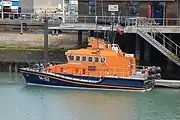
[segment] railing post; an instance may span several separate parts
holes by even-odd
[[[10,12],[8,12],[8,15],[10,21]]]
[[[125,28],[126,26],[127,18],[125,18]]]
[[[85,15],[84,21],[85,25],[87,22],[86,21],[86,17]]]
[[[163,34],[163,45],[165,48],[165,36]]]
[[[137,25],[135,25],[137,29],[138,25],[138,19],[137,17],[136,22],[135,24]]]
[[[74,70],[72,70],[72,79],[73,81]]]
[[[97,18],[98,20],[97,16],[95,16],[95,21],[97,26]]]
[[[123,69],[123,78],[124,76],[124,67]]]
[[[120,23],[120,19],[119,21],[120,17],[118,15],[118,26]]]
[[[152,21],[150,25],[151,33],[151,35],[154,39],[153,32],[155,34],[153,30]]]
[[[177,44],[176,47],[176,55],[178,55],[177,48]]]
[[[33,13],[30,13],[30,20],[32,23],[33,17]]]
[[[115,74],[115,67],[114,69],[114,76]]]

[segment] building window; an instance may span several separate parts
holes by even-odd
[[[93,58],[92,57],[88,57],[88,61],[91,62],[92,62]]]
[[[96,0],[89,0],[89,5],[91,6],[95,6]]]
[[[12,6],[19,6],[19,1],[12,1],[11,4],[12,2]]]
[[[80,56],[76,56],[76,61],[80,61]]]
[[[95,62],[99,62],[99,58],[97,57],[95,57]]]
[[[69,60],[74,60],[74,56],[70,55],[68,56]]]
[[[82,59],[82,61],[86,61],[86,56],[83,56]]]
[[[132,16],[139,16],[139,1],[130,1],[129,4],[129,15]]]
[[[89,0],[89,14],[94,15],[96,11],[97,1],[95,0]]]

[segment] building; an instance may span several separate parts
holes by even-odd
[[[153,2],[150,2],[146,0],[104,0],[79,0],[78,3],[78,13],[79,15],[90,16],[110,16],[112,12],[115,13],[116,16],[133,16],[148,17],[148,12],[149,6],[150,4],[151,12],[151,17],[154,18],[179,18],[180,16],[180,11],[178,10],[180,7],[180,0],[149,0]]]
[[[19,3],[19,5],[21,8],[22,13],[30,13],[34,12],[33,8],[34,10],[33,5],[34,7],[34,0],[20,0]]]
[[[21,10],[19,6],[19,0],[1,0],[0,5],[0,10],[1,14],[0,15],[1,18],[12,18],[16,17],[16,18],[20,15],[16,14],[22,11]],[[13,13],[14,14],[9,14],[9,13]]]
[[[2,8],[3,8],[3,12],[18,12],[18,9],[19,9],[19,0],[3,0],[1,1],[0,11],[2,11]],[[3,7],[2,7],[3,6]]]

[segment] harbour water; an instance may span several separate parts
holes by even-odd
[[[150,92],[132,92],[98,91],[85,90],[63,89],[32,86],[25,86],[24,79],[21,74],[17,73],[8,73],[2,72],[0,75],[0,120],[180,120],[180,89],[167,89],[157,88]]]

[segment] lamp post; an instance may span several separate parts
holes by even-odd
[[[45,67],[47,67],[48,59],[48,20],[46,15],[46,11],[45,10],[44,24],[44,55]]]
[[[94,0],[95,5],[94,3],[95,7],[94,10],[95,8],[95,16],[96,28],[96,38],[98,38],[98,32],[97,28],[98,30],[97,25],[98,20],[97,11],[97,0]]]
[[[163,7],[163,27],[165,24],[166,12],[166,2],[164,0]]]
[[[101,8],[102,16],[104,16],[104,15],[103,11],[104,13],[103,8],[104,10],[103,6],[104,8],[103,1],[104,0],[101,0]]]
[[[114,21],[115,13],[112,12],[111,15],[112,19],[111,23],[112,21],[112,31],[113,29]]]
[[[1,19],[4,19],[4,14],[3,10],[4,8],[3,4],[3,0],[1,0]]]
[[[62,4],[63,8],[62,6],[63,10],[63,23],[65,23],[65,9],[64,11],[65,5],[65,0],[61,0],[64,2]]]
[[[112,16],[112,32],[114,32],[115,13],[111,13],[111,16]],[[116,32],[115,35],[114,35],[114,33],[112,33],[112,41],[114,45],[114,40],[115,40]],[[114,35],[114,36],[113,35]]]

